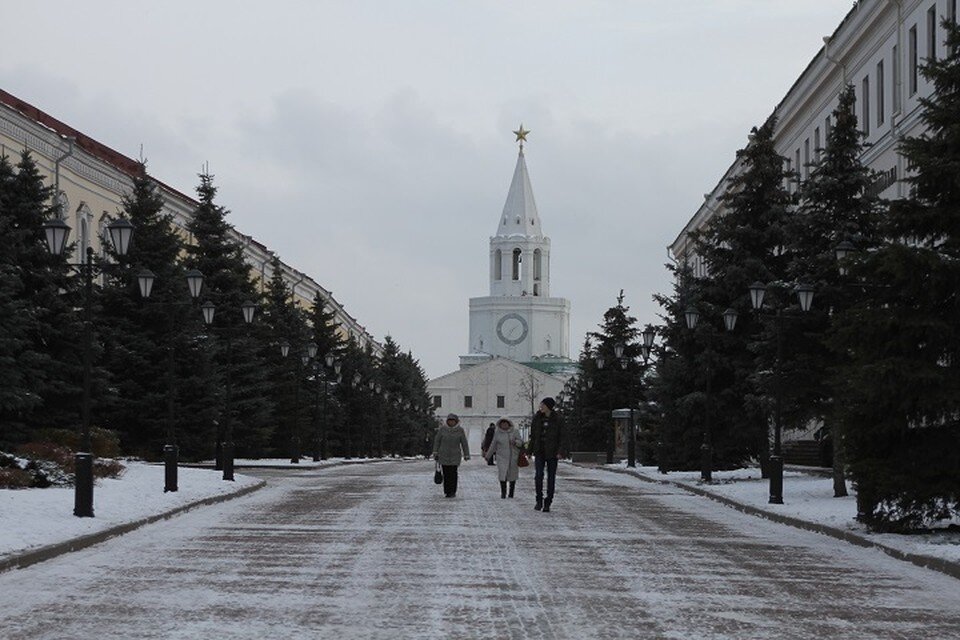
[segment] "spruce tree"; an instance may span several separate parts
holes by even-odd
[[[881,228],[885,241],[877,250],[862,252],[851,267],[851,278],[869,287],[869,295],[837,319],[836,347],[850,354],[850,361],[841,368],[843,424],[852,475],[857,487],[859,517],[877,528],[909,529],[960,515],[960,319],[960,149],[960,32],[956,25],[946,21],[948,58],[927,61],[921,71],[935,88],[930,97],[920,100],[925,131],[920,137],[904,140],[899,148],[912,172],[905,178],[912,190],[909,198],[893,202]]]
[[[319,426],[319,433],[313,433],[314,458],[325,459],[329,458],[329,433],[337,427],[332,417],[338,414],[332,405],[335,401],[335,385],[340,384],[336,374],[336,365],[342,356],[343,341],[340,336],[335,318],[336,314],[332,309],[328,309],[326,302],[318,291],[315,295],[309,315],[310,339],[317,346],[316,363],[310,385],[314,403],[312,421]],[[333,357],[334,367],[327,367],[328,356]]]
[[[41,403],[37,388],[43,376],[44,355],[34,350],[32,337],[36,324],[36,315],[29,300],[24,297],[24,284],[17,258],[21,252],[21,240],[15,230],[10,208],[14,176],[13,168],[6,156],[0,156],[0,449],[5,449],[27,437],[25,424],[31,411]]]
[[[794,198],[785,185],[797,176],[786,169],[785,159],[777,153],[773,139],[777,117],[771,116],[761,127],[752,129],[748,145],[736,153],[740,171],[731,180],[721,198],[724,208],[722,215],[715,216],[701,233],[695,234],[696,252],[705,261],[706,273],[695,274],[698,299],[690,298],[690,304],[698,307],[702,316],[709,320],[696,336],[701,348],[709,352],[712,393],[716,400],[710,405],[719,411],[718,416],[736,416],[739,427],[753,443],[748,450],[759,457],[764,474],[768,473],[766,464],[769,448],[769,425],[779,381],[772,374],[776,352],[775,325],[751,310],[748,289],[753,282],[776,283],[786,281],[785,224]],[[720,327],[720,317],[728,307],[739,314],[735,332],[709,329]],[[731,461],[740,455],[742,438],[734,437],[730,443]],[[788,290],[782,286],[779,291],[768,291],[768,301],[780,294],[783,305],[787,303]],[[728,445],[718,433],[713,445],[719,450]],[[793,354],[787,349],[785,361]],[[717,429],[723,428],[718,420]]]
[[[124,214],[135,227],[134,240],[126,256],[118,256],[111,250],[110,285],[103,292],[105,358],[116,396],[111,405],[102,409],[105,425],[120,432],[125,451],[154,460],[161,455],[164,444],[183,441],[183,457],[195,458],[203,455],[202,444],[211,440],[214,435],[208,430],[216,415],[215,390],[209,379],[200,374],[209,367],[208,355],[197,338],[202,331],[199,303],[190,299],[184,269],[179,260],[185,245],[174,228],[172,215],[163,213],[164,199],[147,173],[145,163],[134,178],[131,192],[123,197]],[[142,298],[137,281],[140,270],[149,270],[155,277],[150,298]]]
[[[809,179],[803,184],[800,205],[788,226],[788,272],[792,280],[806,282],[815,288],[815,303],[809,312],[796,319],[796,330],[791,333],[795,354],[788,383],[794,401],[795,419],[821,421],[831,446],[834,471],[834,494],[839,497],[847,495],[844,476],[843,433],[834,415],[837,398],[833,373],[835,366],[846,358],[845,352],[830,350],[826,340],[831,320],[862,297],[862,290],[845,282],[834,255],[839,244],[855,240],[862,251],[876,247],[878,225],[884,206],[871,187],[877,177],[860,161],[864,148],[855,112],[855,95],[853,85],[848,85],[840,94],[838,106],[832,113],[833,126],[826,140],[826,149],[816,151],[820,157],[812,166]]]
[[[214,401],[219,401],[217,426],[217,443],[209,443],[211,453],[215,444],[222,442],[227,424],[231,426],[237,455],[261,456],[271,427],[270,405],[262,390],[265,372],[258,357],[263,337],[258,334],[257,326],[245,326],[241,305],[247,300],[259,305],[260,297],[255,289],[250,268],[245,261],[241,244],[232,238],[233,227],[226,220],[229,212],[215,202],[217,191],[210,173],[202,173],[197,191],[199,202],[187,226],[193,242],[187,246],[186,268],[200,270],[204,275],[204,300],[212,302],[216,307],[213,326],[207,329],[214,339],[208,342],[213,350],[213,366],[209,374],[223,390]],[[226,395],[228,376],[230,385],[229,403]],[[209,432],[210,426],[200,425],[201,432]]]
[[[19,408],[4,416],[4,430],[14,442],[37,437],[43,429],[78,429],[81,421],[79,409],[82,393],[82,324],[75,311],[84,304],[79,278],[71,276],[66,262],[78,256],[52,256],[46,248],[42,226],[44,221],[61,213],[54,201],[53,188],[45,184],[30,153],[24,150],[16,167],[16,173],[6,184],[3,216],[8,231],[5,235],[12,253],[10,257],[18,275],[16,306],[27,314],[18,320],[26,320],[30,331],[30,342],[21,344],[17,364],[26,393]],[[102,372],[94,370],[93,381],[103,381]],[[102,390],[102,385],[97,384],[94,393]]]
[[[309,399],[313,396],[305,383],[306,373],[302,358],[306,352],[309,331],[304,314],[295,304],[290,289],[283,277],[282,262],[275,256],[272,263],[272,274],[265,290],[263,316],[263,324],[267,332],[262,357],[268,371],[265,385],[271,402],[274,430],[272,436],[272,447],[277,454],[290,456],[291,460],[299,459],[305,439],[305,425],[309,424]],[[290,352],[285,358],[277,345],[285,342]]]
[[[636,326],[636,318],[629,315],[629,307],[623,304],[624,294],[622,289],[618,295],[616,305],[606,311],[598,332],[591,332],[590,336],[595,344],[592,375],[595,381],[591,396],[593,403],[592,414],[600,418],[591,424],[594,432],[590,440],[595,444],[602,442],[607,453],[607,460],[611,462],[616,444],[611,410],[638,406],[644,396],[641,388],[642,368],[638,366],[638,357],[642,351],[637,339],[639,332]],[[616,345],[623,345],[622,357],[625,367],[616,359]],[[603,367],[598,366],[602,360]]]

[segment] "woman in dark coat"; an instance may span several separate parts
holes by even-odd
[[[459,424],[459,417],[451,413],[446,417],[446,424],[439,428],[435,437],[433,452],[434,458],[440,463],[443,473],[443,483],[445,497],[452,497],[456,495],[458,480],[458,467],[461,462],[461,452],[463,460],[469,460],[470,456],[467,438],[464,430]]]

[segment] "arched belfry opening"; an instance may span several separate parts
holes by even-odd
[[[520,248],[515,248],[512,253],[512,278],[515,282],[520,280],[522,257],[522,252]]]

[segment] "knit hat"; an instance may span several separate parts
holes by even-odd
[[[540,402],[552,411],[554,408],[556,403],[553,397],[546,397]]]
[[[459,422],[459,418],[456,414],[452,413],[450,413],[446,418],[446,420],[453,420],[457,422]]]

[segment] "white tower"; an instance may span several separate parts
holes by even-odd
[[[528,363],[545,358],[556,361],[569,361],[569,321],[570,303],[567,299],[550,297],[550,240],[543,233],[524,156],[523,145],[529,132],[521,128],[514,132],[520,145],[519,155],[496,235],[490,238],[489,297],[470,298],[469,355],[461,357],[461,367],[473,365],[494,356],[505,357],[519,362]]]

